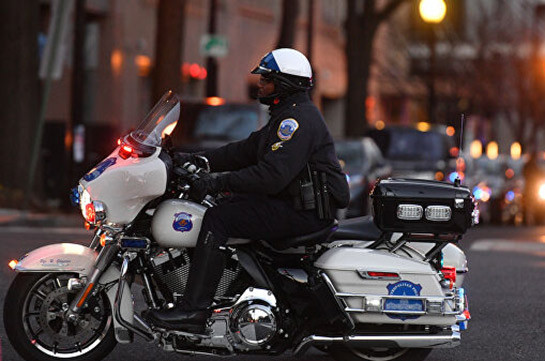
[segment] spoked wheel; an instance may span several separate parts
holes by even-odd
[[[343,361],[395,361],[424,361],[432,350],[433,349],[421,349],[399,348],[371,348],[367,349],[350,347],[332,347],[329,351],[336,360]]]
[[[18,353],[27,360],[35,361],[70,360],[84,361],[99,360],[105,357],[116,345],[112,322],[112,314],[109,300],[105,294],[101,294],[89,299],[87,306],[80,315],[79,320],[74,322],[67,320],[65,315],[72,301],[77,295],[77,291],[69,291],[67,287],[68,279],[76,276],[72,274],[51,273],[47,274],[39,273],[32,274],[18,274],[7,292],[4,308],[4,324],[9,340]]]

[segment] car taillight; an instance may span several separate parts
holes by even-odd
[[[85,211],[84,216],[87,222],[91,223],[91,224],[95,223],[96,219],[96,214],[94,204],[91,202],[92,203],[88,203],[85,207]]]

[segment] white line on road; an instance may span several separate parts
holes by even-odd
[[[471,251],[491,251],[510,252],[533,253],[538,253],[542,252],[545,253],[545,243],[538,242],[518,241],[513,241],[494,239],[481,239],[483,240],[476,241],[470,248]]]
[[[87,230],[83,228],[69,227],[42,227],[36,228],[32,227],[12,226],[14,227],[9,226],[5,227],[0,227],[0,233],[14,233],[37,234],[64,234],[87,235],[93,235],[92,231]]]

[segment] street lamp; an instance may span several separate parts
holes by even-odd
[[[435,77],[435,60],[436,56],[435,51],[435,32],[434,25],[439,24],[445,17],[447,8],[444,0],[420,0],[419,7],[419,12],[421,17],[429,26],[429,40],[430,56],[429,63],[428,86],[428,93],[429,97],[428,104],[428,121],[433,122],[435,121],[435,87],[434,83]]]

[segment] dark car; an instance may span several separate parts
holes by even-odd
[[[209,101],[195,102],[182,101],[181,105],[179,123],[171,135],[174,146],[179,150],[189,152],[195,152],[204,150],[217,148],[228,143],[244,139],[248,137],[252,132],[257,130],[263,126],[267,120],[267,114],[259,104],[223,103],[219,105]]]
[[[457,153],[454,139],[443,132],[437,130],[421,131],[410,127],[392,126],[380,130],[375,129],[368,132],[368,136],[374,140],[392,167],[393,177],[402,178],[432,179],[441,180],[448,180],[451,173],[456,170],[456,159]]]
[[[346,173],[350,189],[350,202],[348,208],[344,210],[339,214],[339,218],[351,218],[370,214],[371,204],[369,195],[378,178],[388,178],[391,174],[391,168],[383,157],[380,150],[371,138],[365,137],[364,138],[348,140],[340,140],[335,142],[335,146],[337,155],[345,173]]]

